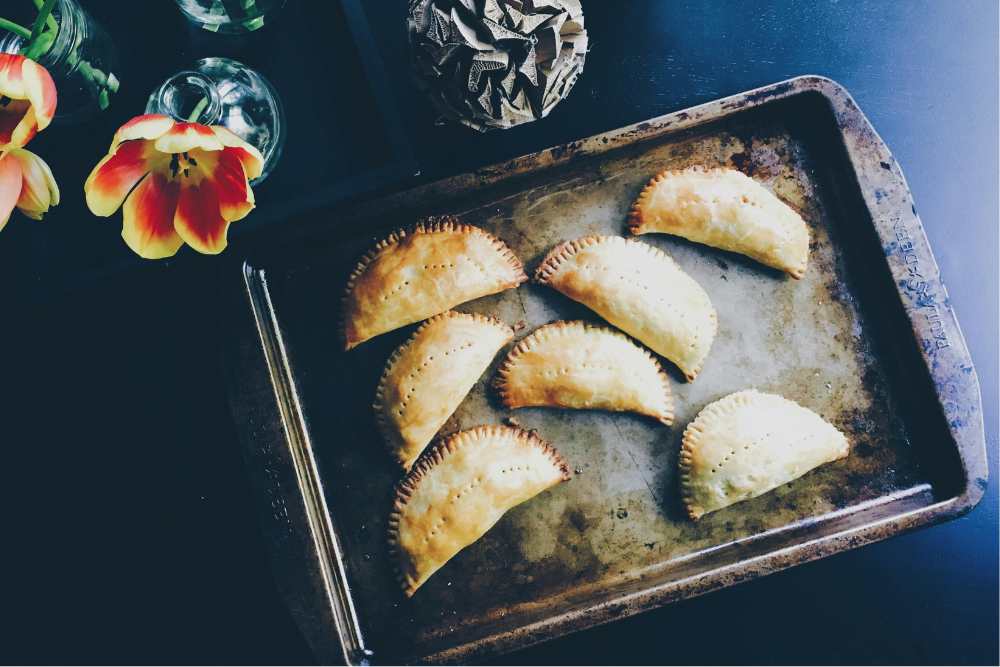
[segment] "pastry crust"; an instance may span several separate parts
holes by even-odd
[[[738,502],[758,496],[795,479],[816,467],[846,456],[849,451],[848,441],[842,433],[815,413],[779,395],[762,393],[752,389],[733,393],[706,406],[684,431],[679,462],[683,503],[691,519],[697,519],[705,514]]]
[[[673,402],[668,378],[653,355],[616,330],[579,321],[558,321],[541,327],[523,339],[511,350],[499,371],[496,385],[502,401],[509,408],[544,406],[634,412],[652,417],[667,425],[673,424]]]
[[[667,254],[648,244],[615,236],[589,236],[559,244],[550,251],[537,270],[535,278],[538,283],[549,285],[593,310],[606,320],[677,365],[689,381],[693,380],[701,369],[717,331],[717,315],[705,290],[681,269]]]
[[[558,452],[532,432],[501,425],[485,425],[457,433],[440,441],[419,459],[410,474],[398,485],[389,524],[389,545],[404,593],[408,598],[435,572],[460,551],[483,535],[512,507],[569,478],[568,466]]]
[[[454,412],[488,367],[499,350],[513,339],[514,329],[495,318],[449,311],[424,322],[407,341],[394,352],[387,363],[378,386],[373,407],[379,428],[394,457],[407,470]]]
[[[796,279],[801,278],[807,267],[810,235],[807,225],[798,213],[755,180],[734,169],[692,167],[684,170],[667,170],[654,177],[640,194],[629,214],[628,227],[633,234],[656,232],[678,235],[693,241],[746,255],[764,264],[784,271]]]
[[[527,280],[521,262],[503,242],[480,228],[459,223],[453,216],[430,218],[409,229],[393,232],[365,255],[349,278],[343,302],[343,333],[347,350],[378,335],[438,314],[467,301],[513,288]]]

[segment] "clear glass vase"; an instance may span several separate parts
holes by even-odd
[[[258,149],[264,158],[263,173],[252,183],[257,184],[266,178],[280,158],[285,138],[284,116],[280,101],[274,88],[262,75],[240,63],[226,58],[207,58],[197,61],[191,69],[179,72],[166,80],[150,95],[145,112],[164,114],[181,121],[192,121],[207,125],[222,125]]]
[[[245,33],[260,29],[285,4],[286,0],[175,0],[178,6],[191,22],[208,31],[226,33]]]
[[[46,39],[52,41],[34,58],[49,71],[56,84],[58,99],[55,120],[73,122],[87,118],[97,111],[107,108],[119,87],[117,49],[102,26],[74,0],[57,0],[51,15],[56,30]],[[0,38],[0,52],[19,53],[24,45],[25,38],[8,32]]]

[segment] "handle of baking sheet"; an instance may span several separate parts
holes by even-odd
[[[252,414],[239,414],[255,424],[246,438],[253,470],[266,472],[258,483],[268,501],[269,545],[277,579],[300,627],[320,661],[347,664],[371,664],[372,652],[366,648],[345,573],[343,551],[333,525],[291,369],[288,354],[270,295],[265,272],[244,264],[244,282],[259,340],[254,352],[259,357],[244,367],[268,369],[264,377],[237,377],[244,392],[250,384],[257,389],[253,394],[271,393],[270,398]],[[331,646],[331,626],[334,631],[338,646]],[[241,404],[238,409],[244,411],[254,406]]]
[[[966,509],[971,509],[981,498],[986,488],[988,473],[979,382],[967,347],[904,176],[888,147],[845,89],[834,81],[821,77],[803,77],[797,80],[805,88],[815,89],[828,99],[841,127],[845,146],[852,159],[871,217],[882,240],[889,266],[938,391],[949,427],[957,443],[966,479],[965,491],[955,500]]]

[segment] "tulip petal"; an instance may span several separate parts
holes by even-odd
[[[53,206],[58,205],[60,196],[58,188],[53,175],[47,163],[35,154],[24,149],[16,149],[10,152],[10,156],[19,162],[23,176],[23,183],[17,206],[26,216],[36,220],[41,220],[44,214]]]
[[[91,173],[84,186],[87,204],[91,211],[97,216],[109,216],[118,209],[129,192],[152,167],[151,160],[156,155],[151,142],[138,140],[125,142],[119,146],[116,152],[107,156],[101,160]]]
[[[216,153],[219,157],[214,167],[206,176],[206,181],[215,189],[219,204],[219,210],[222,217],[230,223],[244,218],[255,206],[254,198],[241,162],[236,153],[226,149],[220,153]]]
[[[183,153],[198,149],[208,151],[217,151],[222,149],[223,145],[212,130],[207,126],[195,123],[177,122],[166,132],[155,140],[155,146],[158,151],[165,153]]]
[[[8,155],[0,155],[0,231],[6,225],[17,202],[22,186],[22,172],[19,162]]]
[[[147,259],[158,259],[173,256],[183,244],[183,240],[174,229],[174,219],[181,187],[178,182],[170,180],[160,173],[152,172],[140,183],[126,200],[123,207],[123,220],[122,237],[130,249],[140,256]]]
[[[26,96],[30,101],[33,107],[34,115],[38,130],[43,130],[51,123],[57,104],[57,94],[54,82],[46,68],[29,59],[25,59],[22,63],[22,79]]]
[[[30,107],[19,124],[15,129],[11,138],[9,148],[18,148],[22,147],[31,141],[37,133],[39,129],[36,121],[34,117],[34,111]]]
[[[206,254],[217,254],[223,251],[227,244],[227,233],[229,224],[220,214],[215,188],[206,180],[197,185],[188,183],[181,191],[174,221],[174,228],[184,241],[197,251]]]
[[[122,142],[139,139],[152,140],[157,139],[171,129],[176,122],[168,116],[160,114],[145,114],[133,118],[121,126],[116,133],[109,152],[114,152]]]
[[[8,99],[0,108],[0,144],[4,144],[9,143],[14,132],[17,127],[30,107],[30,102],[24,100]]]
[[[5,106],[0,106],[0,151],[21,147],[25,145],[34,137],[38,130],[33,110],[29,102],[25,100],[9,100]]]
[[[228,151],[234,152],[240,159],[246,173],[246,177],[251,180],[259,177],[262,172],[264,160],[259,150],[229,130],[221,126],[212,126],[211,128],[215,134]]]
[[[16,54],[0,53],[0,95],[15,99],[27,99],[22,74],[22,65],[26,58]]]
[[[45,68],[19,55],[13,54],[0,54],[0,151],[21,147],[30,141],[40,129],[47,127],[55,111],[55,88],[51,78]]]

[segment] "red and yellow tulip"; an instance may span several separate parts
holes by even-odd
[[[0,153],[0,231],[6,225],[15,207],[28,217],[39,221],[50,208],[59,204],[59,190],[49,167],[40,157],[25,149],[17,148]]]
[[[168,116],[151,114],[132,118],[117,131],[107,156],[94,168],[84,186],[87,205],[96,216],[111,216],[120,206],[123,210],[122,237],[130,248],[142,257],[152,259],[173,256],[185,242],[200,253],[217,254],[226,247],[229,224],[246,216],[254,206],[254,197],[248,181],[260,176],[264,160],[257,149],[222,127],[175,121]]]
[[[13,148],[21,148],[31,140],[37,132],[46,128],[50,123],[55,113],[57,98],[55,85],[48,71],[43,67],[21,55],[0,53],[0,153]]]

